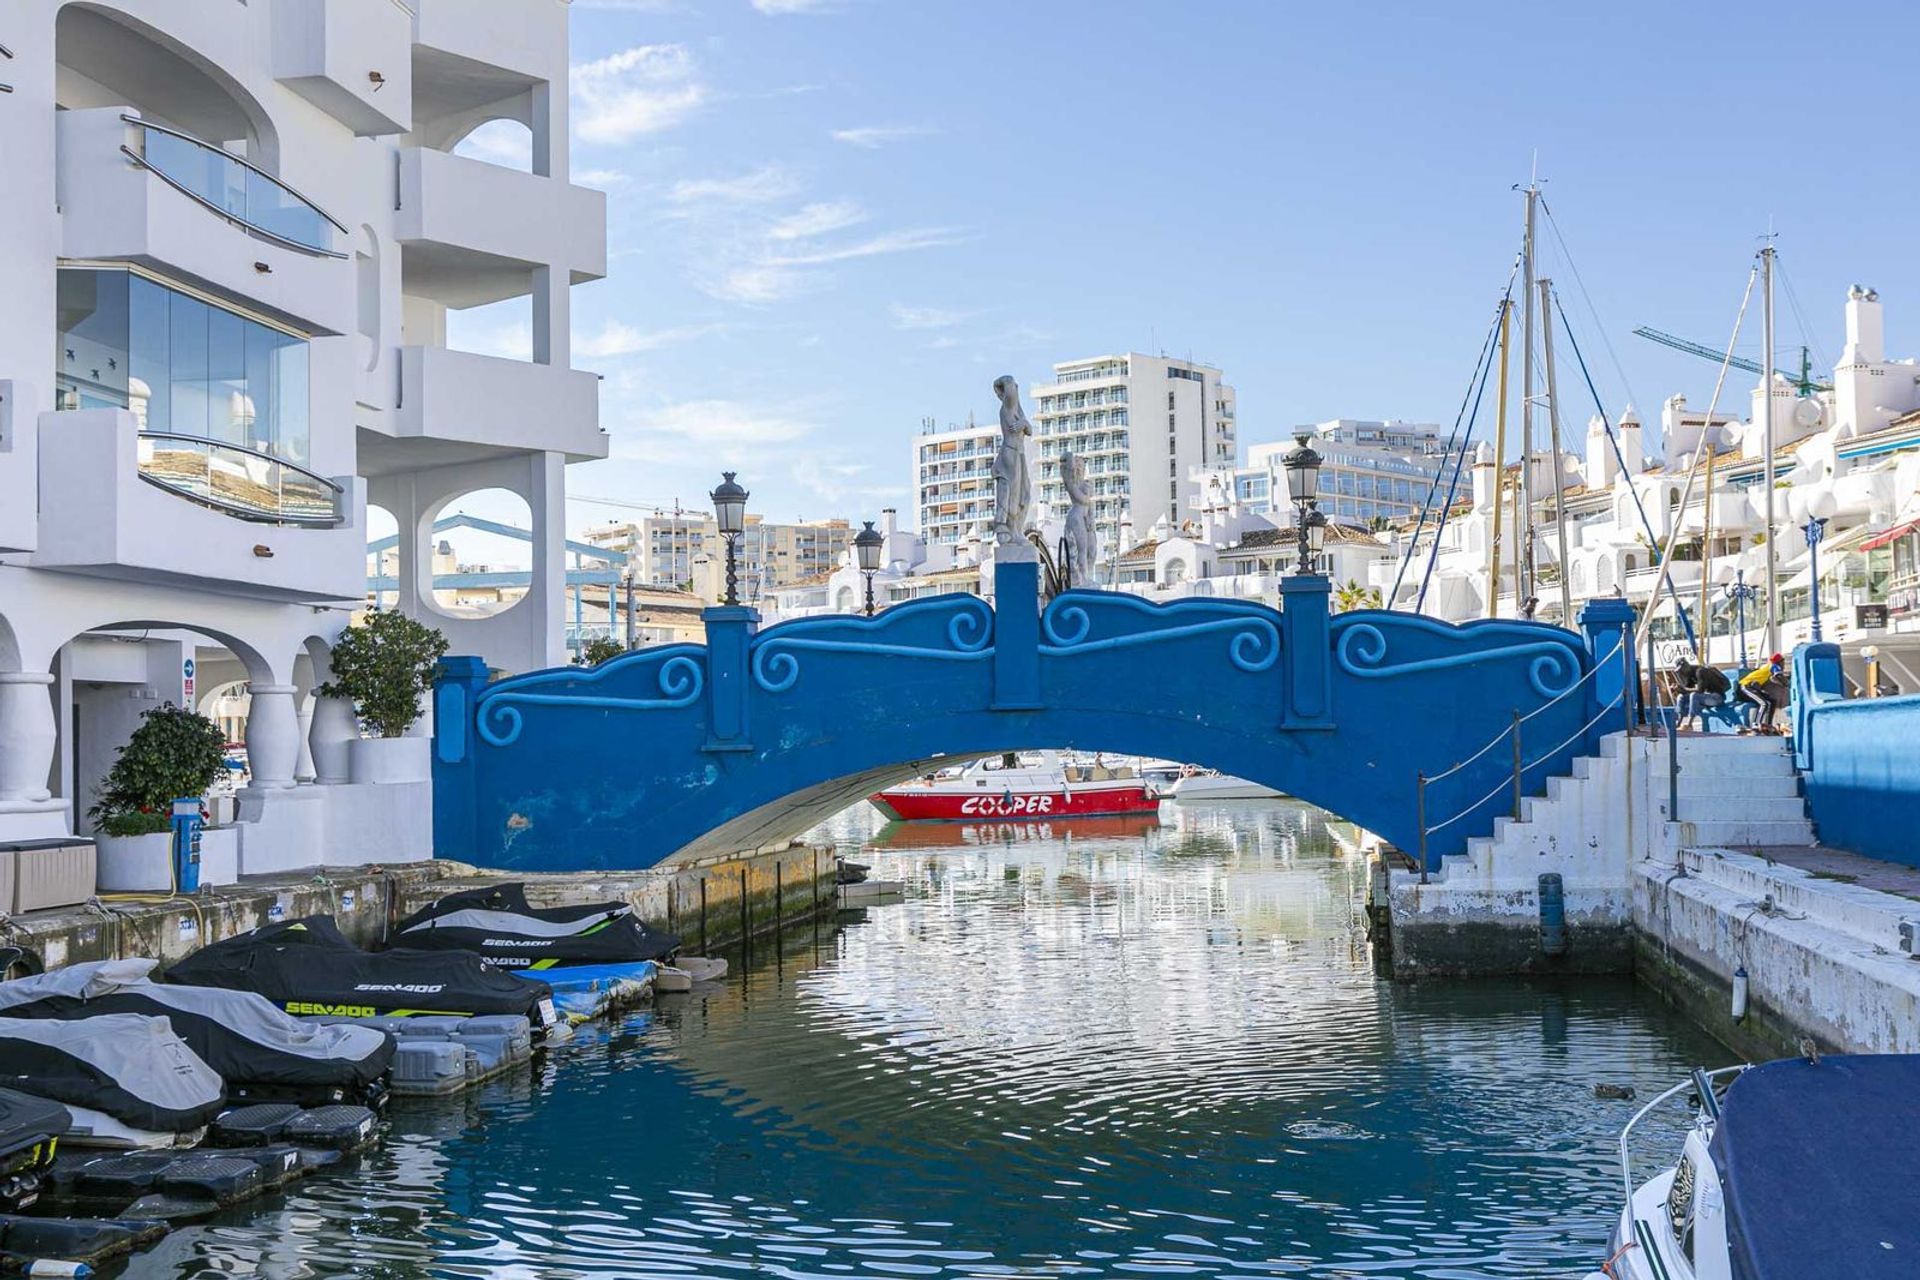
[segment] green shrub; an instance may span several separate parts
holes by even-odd
[[[591,666],[598,665],[619,656],[627,651],[624,645],[609,638],[597,638],[588,641],[581,649],[578,658],[579,664]]]
[[[87,813],[108,835],[137,835],[167,829],[173,799],[200,796],[225,772],[225,738],[219,726],[202,716],[168,703],[144,713],[140,724],[119,751],[114,764],[98,790],[96,802]]]
[[[332,679],[317,690],[323,696],[348,699],[354,703],[360,716],[381,738],[401,738],[420,716],[420,696],[431,688],[434,666],[447,651],[448,641],[439,631],[397,612],[369,612],[362,623],[347,630],[333,646],[331,655]]]

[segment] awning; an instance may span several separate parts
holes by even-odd
[[[1875,536],[1860,544],[1860,550],[1873,550],[1885,547],[1896,541],[1913,533],[1920,528],[1920,518],[1915,518],[1896,525],[1884,532]]]

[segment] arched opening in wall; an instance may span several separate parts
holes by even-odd
[[[59,739],[54,772],[59,784],[56,792],[69,803],[75,832],[91,832],[96,826],[88,814],[118,756],[147,713],[169,704],[200,714],[219,726],[226,745],[226,771],[205,793],[216,824],[234,820],[234,795],[247,781],[246,739],[251,679],[266,669],[258,652],[234,638],[160,620],[99,626],[69,640],[57,654]]]
[[[856,599],[854,590],[849,586],[842,586],[836,591],[834,601],[834,609],[838,612],[852,612],[856,606]]]
[[[430,543],[432,608],[448,617],[475,619],[498,615],[520,603],[531,584],[532,516],[526,499],[504,488],[471,491],[442,505],[433,519]]]
[[[132,106],[142,117],[240,155],[270,171],[278,169],[278,141],[269,118],[232,77],[180,41],[123,13],[75,2],[61,9],[56,22],[56,104],[65,111]]]
[[[500,118],[487,121],[466,134],[452,149],[454,154],[522,172],[532,172],[532,134],[527,125],[516,119]]]
[[[371,373],[378,365],[382,338],[380,239],[370,226],[363,224],[355,236],[354,258],[356,271],[357,329],[356,339],[362,368]]]
[[[393,609],[399,606],[399,573],[401,556],[398,521],[390,510],[369,502],[366,507],[367,545],[367,599],[374,608]]]

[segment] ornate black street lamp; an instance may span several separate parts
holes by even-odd
[[[858,566],[865,579],[865,615],[871,617],[875,611],[873,588],[873,576],[881,566],[884,547],[884,536],[875,529],[872,521],[865,521],[863,530],[856,535],[853,542],[856,553]]]
[[[735,481],[735,472],[723,472],[723,482],[710,493],[720,534],[726,545],[724,605],[736,607],[739,603],[737,588],[737,542],[744,531],[746,507],[750,493]]]
[[[1319,542],[1314,539],[1324,539],[1325,517],[1312,508],[1317,498],[1319,470],[1322,464],[1322,456],[1309,445],[1310,433],[1302,430],[1295,435],[1297,447],[1286,454],[1283,460],[1290,497],[1295,507],[1295,520],[1298,546],[1296,572],[1302,574],[1311,572],[1311,554],[1318,550]],[[1310,529],[1311,518],[1318,518],[1317,533]]]
[[[1307,505],[1308,509],[1303,525],[1308,556],[1317,558],[1323,549],[1328,521],[1327,517],[1317,508],[1317,501],[1309,501]],[[1314,560],[1310,559],[1304,572],[1310,571]]]

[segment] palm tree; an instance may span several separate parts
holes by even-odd
[[[1350,580],[1334,592],[1332,604],[1334,613],[1342,613],[1358,609],[1381,608],[1382,596],[1379,588],[1361,587],[1356,581]]]

